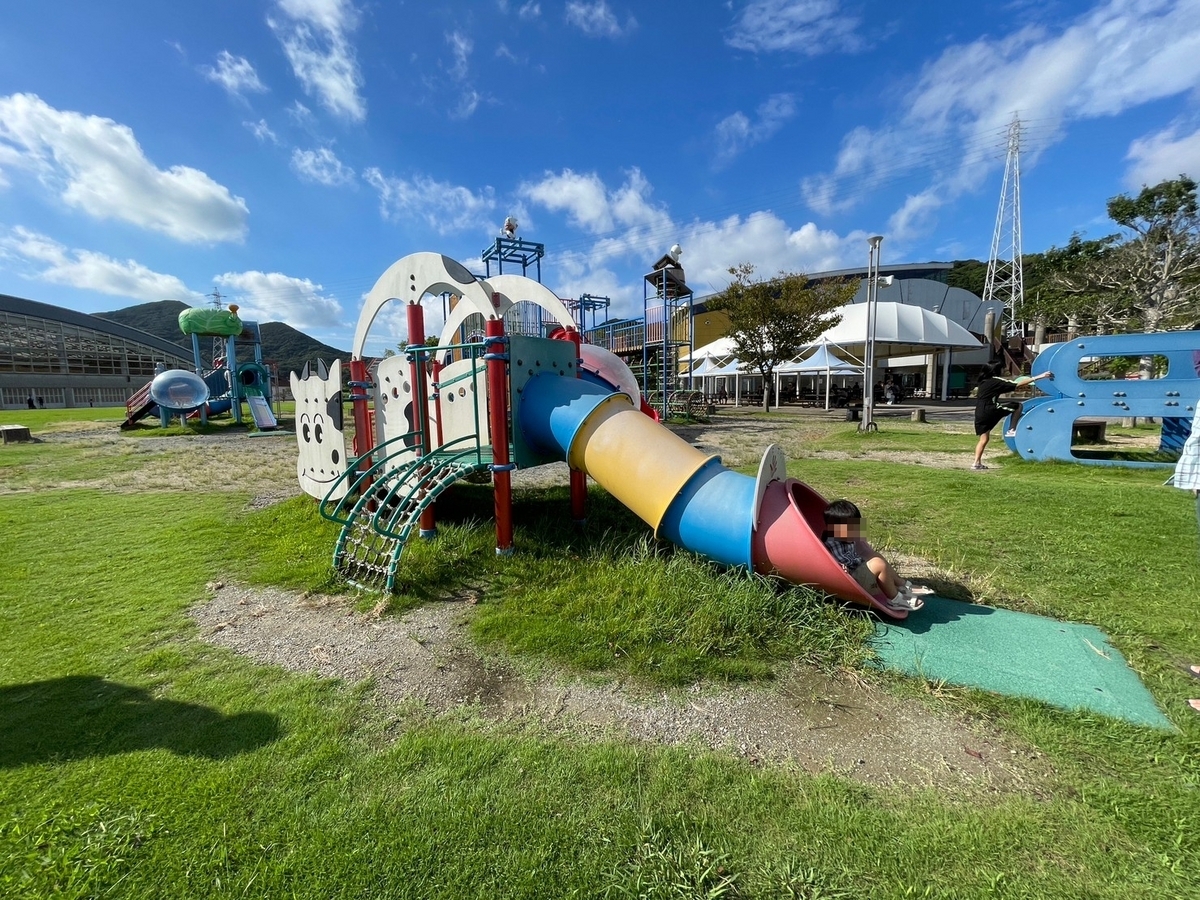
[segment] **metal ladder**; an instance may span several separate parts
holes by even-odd
[[[329,510],[323,502],[321,515],[342,525],[334,554],[334,566],[350,584],[373,590],[393,591],[400,557],[405,544],[419,524],[421,514],[434,503],[440,494],[460,479],[489,468],[491,461],[490,448],[481,447],[473,441],[468,448],[456,450],[449,445],[397,467],[388,469],[387,462],[396,455],[411,452],[407,447],[382,459],[356,477],[346,498]]]

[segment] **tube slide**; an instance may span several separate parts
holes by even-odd
[[[530,446],[566,460],[571,467],[585,472],[650,526],[658,536],[725,565],[742,566],[761,573],[777,575],[793,583],[812,585],[850,602],[870,607],[891,619],[906,619],[908,610],[895,610],[862,589],[836,562],[822,543],[824,499],[802,482],[765,475],[767,458],[758,479],[725,468],[718,457],[707,455],[637,410],[628,394],[593,380],[543,373],[531,378],[524,386],[515,423]]]

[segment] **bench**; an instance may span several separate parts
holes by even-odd
[[[1072,443],[1105,443],[1106,422],[1102,420],[1081,419],[1074,422],[1072,428]]]
[[[704,413],[709,405],[703,393],[699,391],[678,391],[668,396],[667,405],[669,417],[688,418],[695,418]]]
[[[27,426],[17,425],[5,425],[0,427],[0,432],[3,444],[32,441],[30,430]]]

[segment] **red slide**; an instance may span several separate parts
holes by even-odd
[[[823,543],[825,499],[809,486],[796,479],[771,482],[764,494],[754,535],[754,559],[759,572],[778,575],[793,583],[816,585],[827,593],[860,605],[865,605],[892,619],[907,619],[908,610],[889,607],[883,598],[869,594],[838,564]],[[860,540],[860,550],[864,556],[874,552],[868,543]]]

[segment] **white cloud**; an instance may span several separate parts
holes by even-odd
[[[472,88],[467,88],[461,94],[458,102],[450,114],[451,118],[464,120],[470,117],[476,110],[482,98],[480,94]]]
[[[555,252],[555,291],[562,297],[576,297],[582,292],[611,297],[610,317],[641,316],[643,299],[641,287],[614,271],[614,264],[659,257],[671,243],[678,241],[684,249],[681,258],[688,284],[699,297],[722,289],[730,282],[729,267],[750,261],[762,276],[770,276],[782,271],[812,273],[851,266],[859,262],[858,248],[865,245],[865,236],[859,232],[843,237],[808,222],[796,230],[768,210],[744,216],[732,216],[720,221],[696,221],[686,224],[671,223],[652,231],[629,230],[634,240],[605,239],[586,251]]]
[[[553,289],[558,296],[569,299],[577,298],[583,293],[609,298],[610,306],[607,311],[608,319],[641,316],[643,308],[643,298],[641,286],[622,276],[586,253],[575,251],[555,253],[554,278]]]
[[[193,303],[202,299],[202,295],[189,289],[177,277],[155,272],[133,260],[119,260],[88,250],[70,249],[46,236],[17,226],[0,239],[0,252],[28,263],[34,268],[33,277],[44,282],[63,285],[143,302],[171,300]]]
[[[760,275],[769,276],[783,271],[812,273],[845,267],[858,261],[855,252],[859,244],[866,244],[858,232],[845,237],[819,228],[811,221],[794,230],[771,211],[759,211],[744,217],[731,216],[719,222],[695,222],[682,231],[680,242],[684,249],[683,261],[689,283],[698,294],[721,289],[731,280],[727,268],[745,261],[754,264]]]
[[[226,50],[222,50],[217,59],[217,67],[203,66],[201,70],[205,77],[219,85],[231,95],[241,98],[247,93],[260,93],[268,90],[261,81],[251,63],[243,57],[233,55]]]
[[[226,273],[216,276],[213,281],[227,294],[227,300],[240,306],[239,312],[248,318],[263,321],[280,321],[299,329],[312,329],[336,328],[345,325],[342,307],[334,298],[324,295],[322,285],[276,272],[247,271],[239,273]]]
[[[652,188],[638,169],[631,171],[622,186],[611,191],[597,174],[564,170],[558,174],[548,173],[536,183],[522,185],[518,193],[533,204],[566,215],[572,225],[598,238],[586,251],[567,247],[555,253],[556,291],[563,296],[576,296],[581,292],[609,295],[613,300],[612,315],[636,315],[641,313],[641,287],[622,282],[613,269],[659,256],[677,240],[684,248],[683,263],[689,285],[700,295],[723,288],[729,282],[728,267],[750,261],[766,276],[781,271],[817,272],[857,264],[865,237],[860,231],[843,237],[808,222],[795,230],[769,210],[713,221],[674,222],[666,209],[649,202]]]
[[[452,77],[460,81],[465,80],[469,72],[469,58],[474,48],[474,44],[470,37],[457,30],[445,35],[446,42],[450,45],[454,62],[449,70]]]
[[[465,230],[491,230],[492,226],[486,218],[496,206],[493,189],[489,186],[476,193],[465,187],[437,181],[424,175],[413,176],[412,180],[385,176],[378,168],[372,167],[363,171],[363,178],[380,193],[380,214],[387,220],[396,221],[418,219],[442,235]]]
[[[1125,159],[1133,161],[1125,177],[1125,183],[1131,190],[1139,190],[1146,185],[1154,185],[1164,180],[1178,178],[1182,173],[1194,178],[1200,177],[1200,129],[1184,134],[1180,134],[1180,126],[1174,125],[1164,130],[1133,141]]]
[[[1027,125],[1023,138],[1022,167],[1036,166],[1038,154],[1059,139],[1070,120],[1112,116],[1147,102],[1200,88],[1200,4],[1190,0],[1109,0],[1055,33],[1041,28],[1024,28],[998,39],[988,38],[950,47],[925,67],[911,91],[903,98],[896,116],[876,130],[859,127],[846,136],[833,171],[810,177],[802,184],[805,195],[816,210],[843,209],[887,181],[908,173],[928,171],[932,184],[896,212],[896,221],[910,227],[931,220],[932,209],[984,184],[988,173],[1002,164],[1006,128],[1016,110]],[[1130,151],[1133,158],[1151,155],[1156,145],[1147,142]]]
[[[935,220],[936,211],[948,200],[943,192],[935,187],[907,197],[903,205],[889,218],[888,235],[890,239],[901,242],[906,242],[928,232]]]
[[[566,22],[591,37],[617,38],[630,33],[637,28],[636,19],[630,14],[623,27],[605,0],[596,0],[590,3],[583,0],[570,0],[566,7]]]
[[[771,96],[758,107],[755,120],[751,120],[739,110],[724,119],[716,126],[717,155],[716,160],[718,166],[726,165],[746,149],[769,139],[797,112],[794,96],[786,92]]]
[[[651,191],[649,183],[638,169],[631,170],[626,181],[620,188],[610,192],[596,173],[578,174],[568,168],[557,174],[548,172],[537,183],[524,183],[518,189],[519,196],[554,212],[565,212],[572,224],[593,234],[600,234],[611,231],[617,227],[636,227],[659,226],[669,219],[663,210],[650,204],[648,197]]]
[[[62,202],[100,220],[116,219],[190,243],[240,241],[246,233],[248,212],[246,202],[199,170],[183,165],[160,171],[145,156],[131,129],[110,119],[54,109],[34,94],[16,94],[0,98],[0,161],[34,171],[45,186],[58,192]]]
[[[453,80],[460,85],[461,91],[458,102],[450,111],[450,117],[456,119],[467,119],[475,112],[483,96],[468,82],[470,56],[474,49],[474,43],[470,37],[457,30],[445,35],[445,39],[450,46],[453,58],[453,62],[448,71]]]
[[[510,10],[515,8],[518,17],[524,20],[531,20],[540,17],[541,13],[541,8],[540,3],[535,0],[531,0],[515,7],[507,0],[498,0],[497,5],[502,13],[507,14]]]
[[[751,0],[737,15],[727,43],[735,48],[755,52],[790,51],[810,56],[839,51],[857,51],[863,43],[856,32],[860,17],[841,13],[838,0]]]
[[[244,122],[243,125],[260,141],[265,141],[269,140],[273,143],[279,145],[279,140],[277,136],[267,123],[265,119],[261,119],[257,122]]]
[[[354,122],[362,122],[366,117],[366,102],[361,93],[363,82],[355,51],[347,36],[358,26],[358,13],[349,0],[277,0],[278,9],[286,16],[286,21],[270,17],[266,20],[279,40],[296,76],[306,92],[332,114]]]
[[[315,117],[310,109],[298,100],[295,100],[287,109],[287,113],[290,119],[299,126],[307,128],[312,126],[315,121]]]
[[[354,170],[344,165],[330,148],[321,148],[313,150],[294,149],[291,159],[291,167],[304,180],[328,186],[337,186],[352,183],[355,177]]]

